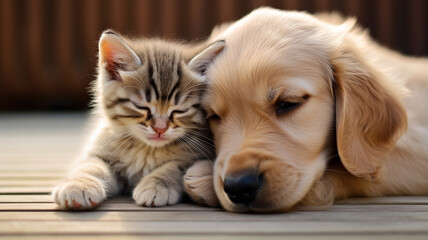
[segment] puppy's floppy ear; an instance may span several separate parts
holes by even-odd
[[[209,46],[204,50],[193,58],[189,63],[188,65],[190,69],[194,71],[200,76],[202,80],[205,80],[205,74],[207,69],[210,64],[223,49],[224,49],[225,45],[225,40],[220,40],[215,42]]]
[[[343,164],[348,171],[355,176],[364,178],[368,180],[377,180],[378,172],[382,165],[382,158],[392,150],[398,138],[403,134],[407,127],[407,116],[404,108],[400,103],[397,95],[397,91],[394,92],[392,83],[387,82],[385,76],[371,67],[369,63],[364,61],[364,59],[350,42],[343,45],[333,58],[332,63],[334,71],[335,77],[333,86],[336,100],[336,123],[337,145],[338,153]],[[342,40],[346,41],[346,37]]]

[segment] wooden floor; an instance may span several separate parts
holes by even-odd
[[[87,116],[83,114],[44,115],[10,115],[0,114],[0,238],[7,239],[131,239],[144,237],[146,239],[325,239],[428,239],[428,197],[400,197],[365,199],[354,199],[338,202],[328,211],[314,212],[300,212],[265,215],[228,213],[218,209],[200,207],[190,204],[181,204],[176,206],[161,208],[143,208],[136,205],[128,198],[123,197],[109,200],[94,211],[84,212],[67,212],[57,210],[49,195],[53,186],[61,181],[68,166],[83,144]]]

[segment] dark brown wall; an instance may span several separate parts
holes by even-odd
[[[0,110],[66,110],[86,108],[89,97],[86,90],[89,82],[94,79],[96,58],[97,40],[103,29],[112,28],[124,34],[152,36],[190,40],[204,38],[214,25],[226,21],[236,20],[258,6],[269,5],[278,8],[304,10],[311,12],[335,10],[344,14],[357,16],[362,25],[369,28],[372,35],[382,43],[407,54],[416,55],[428,55],[428,0],[285,0],[281,1],[269,0],[125,0],[0,0]]]

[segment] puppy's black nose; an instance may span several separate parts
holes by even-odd
[[[247,175],[242,175],[234,177],[226,177],[224,183],[224,190],[228,196],[231,201],[235,203],[243,203],[247,204],[253,201],[256,197],[257,191],[261,184],[261,177],[251,174],[245,174]]]

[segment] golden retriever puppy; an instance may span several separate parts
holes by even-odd
[[[303,206],[326,207],[333,203],[334,199],[357,196],[410,195],[428,195],[428,60],[406,57],[377,45],[350,19],[338,25],[336,17],[330,21],[323,15],[323,21],[309,14],[262,8],[254,11],[232,25],[217,38],[226,40],[223,50],[204,51],[190,63],[204,70],[210,87],[203,100],[214,135],[217,152],[217,158],[214,164],[207,161],[198,163],[188,170],[184,180],[187,192],[196,201],[210,205],[220,203],[229,212],[271,212],[286,211]]]

